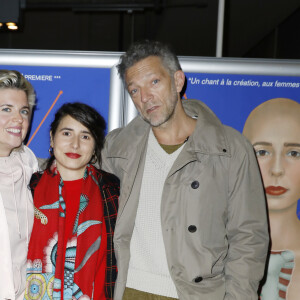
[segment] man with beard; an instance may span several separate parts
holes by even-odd
[[[190,300],[257,299],[257,287],[263,275],[269,241],[264,192],[255,156],[251,144],[236,131],[222,124],[208,107],[199,101],[191,100],[181,101],[180,96],[185,80],[185,76],[181,69],[178,59],[168,46],[158,42],[144,41],[133,44],[121,58],[118,68],[119,73],[139,113],[138,117],[125,127],[113,131],[107,136],[105,148],[103,152],[103,168],[117,175],[121,181],[121,191],[119,211],[114,240],[119,273],[114,296],[114,300],[150,299],[161,300],[171,299]]]

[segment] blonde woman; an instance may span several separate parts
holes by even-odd
[[[0,299],[23,299],[26,277],[26,262],[28,245],[33,223],[33,205],[31,193],[27,186],[28,186],[32,173],[38,169],[38,164],[34,155],[31,150],[22,144],[26,136],[30,124],[32,109],[35,102],[35,96],[33,88],[29,82],[17,71],[0,70],[0,239],[1,243],[0,252],[0,264],[1,268],[0,277]]]

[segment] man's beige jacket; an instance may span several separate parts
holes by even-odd
[[[196,100],[187,100],[182,103],[187,114],[198,118],[195,131],[189,138],[170,171],[164,185],[161,207],[161,215],[162,231],[169,270],[180,300],[257,300],[257,290],[259,282],[263,276],[269,241],[265,198],[260,174],[252,145],[237,131],[222,124],[207,106]],[[135,222],[149,130],[150,126],[138,116],[127,127],[115,130],[108,134],[103,155],[103,168],[117,175],[121,181],[121,190],[119,210],[114,239],[119,274],[117,280],[114,299],[121,300],[125,286],[130,256],[130,242]]]

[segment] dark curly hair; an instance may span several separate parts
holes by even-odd
[[[175,53],[172,48],[168,45],[157,41],[143,40],[145,41],[139,41],[132,44],[127,51],[127,52],[120,57],[120,61],[117,67],[120,77],[124,83],[125,72],[136,63],[150,56],[156,56],[160,58],[164,66],[172,77],[177,70],[182,70],[178,59]]]

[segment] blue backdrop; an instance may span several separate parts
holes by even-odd
[[[202,101],[210,107],[221,120],[225,124],[233,127],[239,131],[242,132],[245,121],[252,110],[261,103],[273,98],[289,98],[300,103],[300,77],[273,76],[253,75],[239,75],[217,74],[198,74],[186,73],[187,83],[186,97],[189,99],[194,98]]]
[[[1,65],[0,69],[10,69],[17,70],[23,74],[31,83],[36,91],[37,99],[37,103],[33,118],[32,125],[27,142],[38,158],[48,158],[49,141],[49,128],[54,116],[55,112],[63,103],[79,101],[90,105],[97,109],[105,119],[107,124],[108,119],[109,103],[110,69],[100,68],[57,67],[25,66],[9,66]]]

